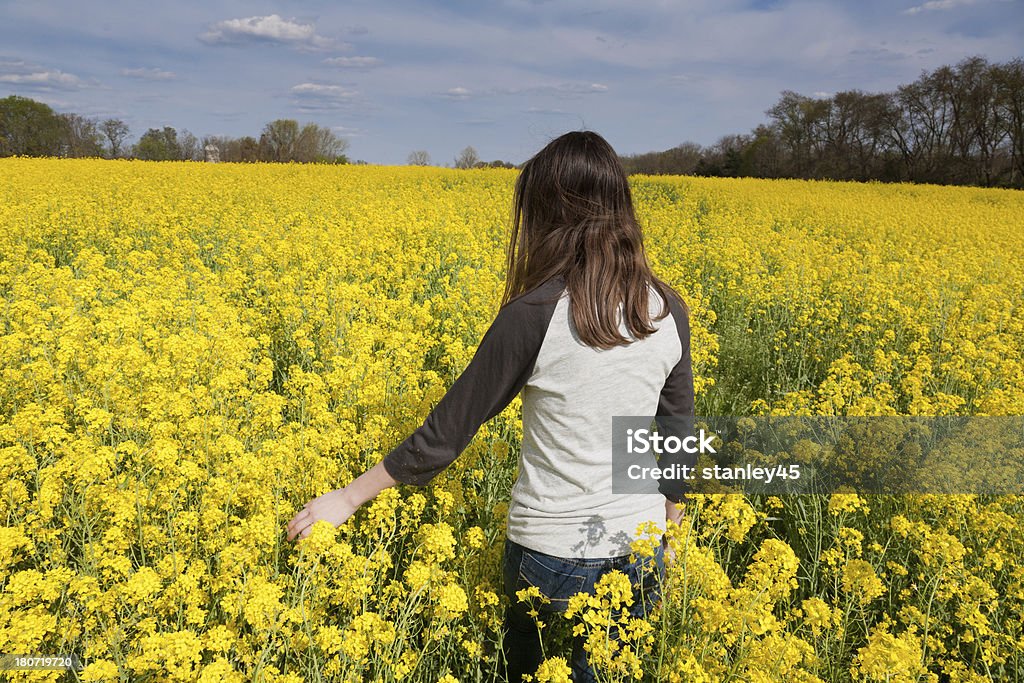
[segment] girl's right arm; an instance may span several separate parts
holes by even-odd
[[[670,298],[669,304],[681,345],[681,356],[667,378],[660,395],[657,416],[683,418],[682,423],[677,420],[664,420],[666,431],[670,432],[674,429],[681,429],[686,432],[692,429],[692,422],[695,416],[695,401],[690,343],[690,331],[688,311],[675,298]],[[663,537],[667,562],[674,562],[674,554],[668,544],[668,532],[669,521],[681,527],[690,486],[687,482],[678,479],[674,480],[664,479],[659,484],[659,489],[666,497],[665,505],[666,515],[666,533]],[[691,462],[675,464],[688,464],[693,467],[696,463],[696,458],[684,458]],[[673,456],[667,456],[666,466],[673,460]],[[659,432],[662,428],[662,421],[659,421]]]
[[[670,296],[669,305],[681,346],[680,356],[668,375],[660,393],[656,416],[659,431],[682,439],[691,434],[695,417],[695,396],[690,341],[689,314],[678,299]],[[682,511],[668,509],[675,502],[685,502],[692,487],[689,482],[681,478],[667,478],[659,480],[659,489],[666,497],[666,518],[678,515],[681,519]],[[666,468],[676,466],[695,467],[697,463],[696,454],[685,454],[670,452],[659,458],[659,467]]]

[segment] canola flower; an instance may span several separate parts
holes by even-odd
[[[518,399],[479,433],[461,457],[426,489],[388,490],[337,530],[321,523],[296,547],[284,542],[283,526],[301,502],[352,480],[420,424],[471,357],[500,300],[514,170],[207,164],[14,158],[0,164],[0,652],[80,654],[83,681],[453,681],[486,679],[497,670],[502,609],[500,563],[508,496],[522,432]],[[992,189],[817,182],[633,176],[634,197],[655,272],[682,291],[690,306],[699,414],[1008,415],[1024,413],[1024,195]],[[619,575],[572,602],[603,680],[735,681],[1015,680],[1024,676],[1024,584],[1021,499],[1014,496],[862,496],[850,491],[823,498],[748,497],[714,492],[694,496],[681,525],[666,530],[672,553],[660,606],[644,621],[622,617],[631,595]],[[544,627],[547,657],[534,680],[565,681],[568,634]],[[57,673],[3,671],[0,680],[58,680]]]

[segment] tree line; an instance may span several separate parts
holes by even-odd
[[[622,157],[623,163],[629,173],[819,179],[1024,187],[1024,59],[1017,58],[1004,64],[991,64],[981,56],[972,56],[952,67],[944,65],[889,93],[870,94],[857,90],[842,91],[826,98],[810,98],[789,90],[782,91],[779,101],[765,112],[770,119],[747,134],[727,134],[706,149],[690,141],[669,150]]]
[[[468,145],[454,158],[453,167],[459,169],[486,168],[518,168],[514,163],[498,160],[494,160],[490,162],[482,161],[474,147]],[[430,154],[425,150],[415,150],[407,156],[407,165],[420,166],[431,165]]]
[[[0,156],[24,155],[29,156],[131,158],[149,160],[176,160],[254,162],[349,163],[345,153],[349,142],[337,136],[328,128],[312,123],[300,124],[294,119],[279,119],[266,124],[259,137],[206,136],[200,139],[187,130],[179,131],[172,127],[150,128],[133,144],[126,144],[131,130],[124,121],[114,118],[102,120],[71,113],[58,113],[44,103],[15,95],[0,99]]]
[[[707,148],[689,141],[668,150],[620,157],[628,173],[821,179],[1024,187],[1024,58],[998,64],[974,55],[953,66],[942,66],[891,92],[869,93],[854,89],[817,99],[785,89],[776,103],[764,112],[770,119],[746,134],[727,134]],[[170,127],[148,129],[134,145],[127,144],[129,128],[121,119],[94,120],[71,113],[56,113],[46,104],[13,95],[0,100],[0,156],[11,155],[195,160],[347,163],[347,141],[319,125],[282,118],[267,124],[258,137],[196,136]],[[506,161],[484,162],[470,145],[454,159],[454,168],[517,167]],[[416,150],[406,159],[409,165],[430,165],[430,155],[424,150]]]

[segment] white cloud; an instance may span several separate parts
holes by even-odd
[[[369,56],[353,56],[351,57],[337,57],[325,59],[324,63],[329,65],[347,68],[367,68],[379,65],[382,62],[378,58]]]
[[[953,9],[960,6],[966,6],[984,3],[990,0],[929,0],[920,5],[909,8],[902,13],[907,14],[916,14],[925,11],[939,11]],[[1015,0],[995,0],[993,1],[1010,2]]]
[[[322,114],[333,114],[343,110],[347,117],[357,117],[370,114],[378,108],[376,104],[366,99],[361,92],[348,86],[308,81],[293,85],[288,92],[291,97],[291,106],[301,113],[321,115]]]
[[[160,81],[173,80],[177,78],[176,74],[170,71],[163,70],[156,68],[125,68],[120,70],[120,74],[124,76],[143,80]]]
[[[444,96],[454,99],[467,99],[472,94],[470,90],[461,86],[448,89],[444,94]]]
[[[361,128],[351,127],[340,125],[330,126],[330,129],[339,135],[347,137],[361,137],[365,131]]]
[[[317,34],[313,23],[305,23],[292,19],[285,19],[276,14],[225,20],[212,25],[208,31],[199,36],[201,41],[214,45],[258,41],[287,44],[303,47],[319,49],[343,47],[350,47],[344,44],[339,46],[334,40]]]
[[[473,91],[461,86],[448,89],[442,96],[453,99],[466,99],[470,97],[482,97],[504,95],[549,95],[557,97],[574,97],[587,94],[607,92],[609,89],[607,85],[599,83],[580,83],[562,82],[564,83],[526,86],[516,86],[494,87]]]
[[[347,89],[341,86],[306,82],[291,87],[291,91],[294,95],[323,98],[349,98],[358,95],[356,91]]]
[[[519,87],[506,88],[502,90],[510,94],[547,94],[559,97],[571,97],[588,94],[607,92],[609,89],[607,85],[599,83],[580,83],[562,82],[564,83]]]
[[[526,113],[548,115],[571,115],[575,113],[558,108],[549,108],[532,106],[522,110]]]
[[[929,0],[922,4],[904,10],[903,14],[915,14],[923,11],[936,10],[946,10],[951,9],[957,6],[962,6],[975,4],[978,0]]]
[[[671,85],[681,85],[696,84],[708,80],[708,77],[704,75],[692,74],[686,73],[688,74],[678,74],[667,77],[666,82]]]
[[[78,76],[54,68],[50,68],[20,60],[0,59],[0,83],[14,84],[30,88],[49,89],[71,89],[81,87],[85,85]]]
[[[73,75],[57,70],[50,70],[19,74],[6,74],[0,75],[0,82],[20,84],[36,84],[66,86],[76,86],[80,83],[80,79]]]

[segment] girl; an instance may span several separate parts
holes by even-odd
[[[665,536],[654,556],[628,561],[639,524],[681,522],[685,482],[664,480],[658,485],[663,496],[611,493],[611,416],[656,415],[693,416],[694,404],[688,312],[677,292],[653,275],[648,265],[626,175],[613,149],[599,134],[575,130],[553,140],[523,166],[515,184],[512,234],[507,249],[507,279],[501,307],[469,364],[418,429],[373,467],[347,486],[311,500],[288,524],[288,539],[308,536],[311,524],[322,519],[338,526],[385,488],[401,483],[424,486],[464,450],[479,429],[522,392],[523,437],[517,478],[511,492],[503,566],[504,589],[510,603],[506,610],[503,656],[508,682],[535,671],[542,659],[539,631],[515,592],[535,585],[548,600],[539,608],[549,612],[564,611],[572,594],[593,591],[594,582],[613,568],[624,572],[635,586],[633,615],[644,615],[660,598],[658,586],[664,575]],[[574,638],[572,666],[575,682],[594,680],[581,635]]]

